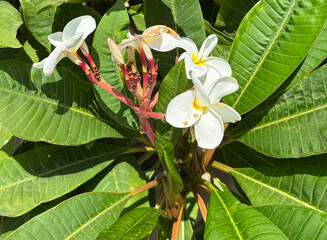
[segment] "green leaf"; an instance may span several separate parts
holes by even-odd
[[[2,240],[19,239],[51,239],[55,240],[60,239],[96,239],[97,235],[106,227],[112,225],[119,216],[130,195],[126,193],[120,193],[95,192],[91,193],[86,193],[72,198],[64,202],[44,213],[34,218],[7,236]]]
[[[43,1],[36,6],[36,10],[38,14],[39,13],[44,10],[52,6],[58,6],[62,4],[63,3],[72,3],[77,4],[82,3],[85,1],[83,0],[47,0]],[[87,1],[91,1],[93,0],[89,0]]]
[[[113,224],[112,224],[110,228],[106,229],[100,233],[97,239],[99,240],[132,239],[141,239],[149,234],[149,233],[156,225],[161,211],[153,208],[138,208],[131,211],[124,215],[120,218]]]
[[[68,4],[64,4],[58,7],[53,6],[48,9],[36,14],[38,5],[44,2],[43,0],[20,0],[23,11],[23,15],[25,23],[30,31],[37,40],[50,51],[51,49],[51,45],[48,39],[48,35],[58,31],[62,31],[65,25],[71,20],[79,16],[86,15],[90,15],[98,21],[100,17],[93,9],[86,7],[82,5]]]
[[[128,12],[131,17],[132,18],[137,30],[141,32],[143,32],[146,28],[144,16],[143,6],[143,2],[142,4],[131,6],[130,5],[130,10],[129,8]]]
[[[229,166],[234,168],[251,167],[265,166],[272,167],[288,167],[295,166],[293,167],[302,166],[316,166],[327,167],[327,162],[326,160],[327,154],[313,155],[313,156],[298,158],[274,158],[263,154],[256,151],[242,143],[238,142],[234,142],[232,143],[217,149],[214,154],[212,159],[223,163]]]
[[[326,183],[327,179],[327,168],[305,166],[307,167],[280,167],[276,168],[268,167],[258,167],[254,169],[250,168],[238,169],[230,169],[231,172],[237,180],[245,193],[253,205],[278,204],[299,206],[304,207],[317,212],[322,213],[327,212],[327,202],[323,200],[327,198],[327,187]]]
[[[215,24],[214,26],[219,30],[233,37],[235,37],[236,32],[240,24],[244,17],[249,11],[258,1],[259,0],[224,0],[224,1],[218,13]]]
[[[195,238],[192,227],[189,217],[187,215],[185,210],[184,209],[180,225],[178,240],[195,240]]]
[[[273,98],[260,106],[241,121],[238,125],[233,133],[233,137],[258,151],[270,156],[279,157],[297,157],[308,156],[314,154],[327,153],[327,139],[326,116],[327,98],[326,94],[327,84],[327,64],[308,76],[283,94]]]
[[[50,201],[63,195],[73,190],[97,174],[115,160],[122,152],[126,151],[127,147],[120,147],[115,145],[101,144],[96,144],[90,150],[85,147],[71,147],[49,146],[30,151],[10,158],[4,159],[0,161],[0,195],[1,199],[0,208],[0,215],[12,217],[22,215],[37,206],[43,202]]]
[[[171,28],[177,32],[181,37],[186,37],[190,38],[200,47],[205,39],[205,34],[204,21],[202,15],[201,8],[198,0],[177,0],[173,1],[167,0],[144,0],[144,7],[146,26],[149,27],[155,25],[165,25]],[[159,58],[158,64],[160,73],[164,77],[174,65],[176,56],[180,56],[181,51],[177,48],[171,51],[161,53],[157,52],[154,57]]]
[[[97,51],[92,53],[94,59],[98,58],[100,65],[100,71],[102,78],[117,90],[128,96],[128,91],[126,87],[124,89],[124,80],[120,74],[119,68],[111,59],[111,53],[109,49],[107,39],[110,38],[118,44],[125,38],[128,32],[129,18],[123,2],[122,0],[118,0],[114,6],[104,15],[99,24],[94,37],[93,48]],[[109,116],[120,124],[124,126],[135,130],[139,129],[139,123],[137,114],[114,96],[100,87],[95,87],[96,94],[102,108]]]
[[[20,13],[9,3],[5,1],[0,1],[0,27],[1,25],[0,32],[0,48],[8,47],[13,48],[19,48],[23,46],[20,43],[16,38],[17,31],[20,26],[23,22]]]
[[[325,47],[327,44],[327,23],[326,21],[324,27],[322,30],[320,34],[312,48],[304,60],[300,65],[287,80],[283,84],[280,88],[281,90],[278,89],[277,92],[279,92],[282,90],[287,89],[294,85],[295,84],[300,81],[312,71],[327,58],[327,48]]]
[[[260,2],[252,8],[250,12],[246,15],[239,28],[232,47],[229,58],[230,64],[233,70],[233,75],[238,81],[240,88],[237,92],[224,98],[227,104],[234,108],[242,115],[255,107],[259,104],[276,90],[296,68],[300,64],[315,42],[326,20],[326,16],[327,6],[324,0],[267,0]]]
[[[205,25],[206,35],[209,36],[210,34],[214,34],[216,35],[218,39],[218,43],[212,51],[210,55],[213,56],[221,58],[225,60],[228,60],[228,56],[230,51],[233,40],[234,39],[230,37],[212,27],[210,23],[209,22],[205,20]]]
[[[1,126],[0,127],[0,160],[11,156],[13,155],[15,147],[15,136],[11,133]]]
[[[165,113],[167,107],[169,103],[174,97],[188,89],[188,83],[185,70],[184,59],[175,65],[170,71],[164,79],[160,86],[159,92],[159,96],[158,101],[156,105],[155,111]],[[165,121],[160,120],[156,120],[156,132],[155,137],[156,145],[159,144],[163,145],[167,143],[171,143],[175,144],[181,132],[181,129],[174,128],[169,124]],[[160,158],[163,158],[163,152],[161,152],[161,148],[156,149]]]
[[[94,191],[99,192],[103,191],[108,192],[129,192],[134,190],[146,184],[145,178],[143,173],[135,158],[129,154],[121,156],[105,170],[96,176],[91,182],[87,183],[86,191]],[[129,200],[125,207],[126,208],[130,207],[130,206],[134,208],[138,206],[148,207],[149,206],[147,197],[149,192],[145,191],[144,192],[135,196]]]
[[[310,240],[323,239],[327,236],[327,215],[310,210],[303,207],[288,206],[282,205],[266,205],[268,206],[255,207],[256,210],[260,212],[264,215],[277,226],[279,227],[288,238],[293,240],[310,239]]]
[[[255,210],[251,207],[241,203],[226,189],[224,192],[216,190],[211,191],[210,199],[207,216],[207,220],[205,228],[204,240],[214,239],[252,239],[252,238],[265,240],[288,239],[277,227],[260,213]]]
[[[167,176],[169,174],[167,182],[172,185],[176,194],[183,190],[183,182],[179,174],[174,165],[175,156],[174,155],[174,145],[171,143],[166,143],[164,146],[160,145],[156,147],[159,148],[160,146],[162,153],[163,151],[163,159],[160,159],[164,167],[167,172]]]
[[[51,76],[45,77],[41,70],[33,68],[30,64],[25,64],[13,61],[0,62],[0,94],[1,98],[0,105],[0,124],[15,135],[23,139],[33,141],[45,141],[51,143],[63,145],[78,145],[89,142],[93,140],[105,137],[119,137],[138,136],[137,132],[133,132],[122,128],[113,122],[103,118],[104,113],[100,110],[93,94],[89,83],[78,78],[71,72],[67,70],[58,68]]]

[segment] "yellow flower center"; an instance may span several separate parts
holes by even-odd
[[[208,107],[206,106],[202,106],[198,103],[196,99],[193,101],[193,108],[198,111],[202,111],[203,113],[204,114],[208,112]]]
[[[192,60],[195,64],[199,66],[203,66],[205,63],[206,62],[202,59],[199,59],[198,61],[198,57],[196,53],[193,53],[192,56]]]

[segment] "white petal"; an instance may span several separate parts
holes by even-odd
[[[241,120],[241,115],[240,117],[239,113],[229,106],[225,104],[219,102],[215,102],[209,106],[209,108],[213,109],[216,114],[219,115],[224,123],[227,122],[234,123]]]
[[[38,62],[33,64],[33,67],[40,69],[44,67],[46,60],[47,62],[48,57],[44,59],[40,62]]]
[[[220,75],[220,77],[231,76],[232,74],[232,70],[228,62],[220,58],[214,57],[209,57],[205,59],[205,65],[209,66],[215,69]]]
[[[212,149],[217,147],[221,142],[223,138],[224,130],[224,125],[220,117],[214,114],[209,110],[202,114],[200,119],[195,124],[195,136],[197,140],[198,144],[199,147],[208,149]]]
[[[212,34],[210,35],[209,35],[203,43],[199,51],[198,55],[199,59],[204,59],[208,57],[211,52],[217,44],[218,43],[218,39],[216,35]]]
[[[213,83],[209,90],[209,94],[210,102],[220,101],[223,97],[232,93],[238,90],[239,86],[236,79],[232,77],[224,77],[219,79]]]
[[[177,47],[184,49],[192,58],[193,54],[199,55],[198,54],[198,50],[196,45],[191,39],[184,37],[183,36],[179,42]]]
[[[196,98],[197,104],[199,104],[201,106],[207,106],[210,104],[210,100],[208,95],[199,79],[198,79],[193,71],[190,71],[190,75],[195,88]]]
[[[185,128],[193,125],[199,118],[201,116],[202,110],[196,109],[193,105],[193,103],[195,99],[195,95],[194,90],[187,90],[187,91],[183,93],[178,95],[174,98],[172,99],[168,105],[166,112],[166,121],[173,126],[179,128]]]
[[[169,34],[163,33],[161,35],[153,37],[147,37],[145,40],[149,47],[157,51],[164,52],[169,51],[177,47],[180,41],[180,39],[176,38]]]
[[[62,39],[62,32],[57,32],[53,33],[48,36],[48,41],[49,39],[50,43],[56,47],[61,44],[62,44],[63,40]]]
[[[63,52],[63,46],[59,46],[55,48],[54,51],[51,52],[49,56],[45,62],[43,69],[43,72],[45,76],[48,76],[52,74],[58,62],[65,56]]]
[[[200,77],[206,74],[208,70],[208,67],[204,66],[206,65],[200,66],[196,65],[192,60],[188,53],[186,52],[185,52],[180,56],[179,61],[183,59],[184,59],[185,63],[185,69],[187,74],[187,78],[190,79],[191,79],[191,76],[189,74],[190,71],[194,71],[196,75],[196,76]]]
[[[208,71],[207,74],[200,79],[203,83],[204,88],[208,90],[213,84],[215,82],[221,77],[219,73],[214,69],[212,67],[208,67]]]
[[[65,41],[65,49],[69,50],[70,51],[77,51],[83,42],[84,41],[83,37],[83,33],[79,33],[75,35],[69,39]]]
[[[83,33],[83,39],[87,39],[85,38],[92,32],[93,32],[96,27],[96,23],[93,17],[89,16],[90,15],[86,15],[84,16],[78,17],[72,20],[64,27],[63,34],[63,40],[67,40],[69,39],[78,33]]]

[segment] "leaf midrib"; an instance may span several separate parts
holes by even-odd
[[[65,240],[70,238],[75,235],[84,228],[95,220],[97,219],[118,204],[123,201],[127,198],[129,198],[131,194],[128,195],[124,197],[120,200],[117,202],[116,202],[109,207],[100,212],[93,218],[85,223],[69,235],[66,238],[65,236]]]
[[[226,212],[227,213],[230,220],[239,238],[239,239],[243,240],[243,239],[236,225],[236,224],[233,219],[227,207],[224,203],[222,199],[216,191],[215,193],[216,195],[219,199]]]
[[[260,67],[263,63],[267,56],[270,52],[271,49],[274,45],[281,32],[285,25],[285,24],[289,18],[290,15],[294,7],[297,0],[293,0],[293,2],[284,20],[280,26],[279,30],[277,31],[275,37],[267,49],[266,47],[266,51],[264,55],[261,59],[257,67],[246,84],[237,98],[233,104],[232,107],[235,108],[241,98],[251,82],[258,71]]]
[[[269,189],[274,191],[296,202],[306,207],[314,210],[320,213],[325,213],[324,211],[319,209],[314,206],[307,203],[291,195],[290,194],[280,190],[265,183],[261,182],[258,180],[244,174],[240,172],[233,170],[235,169],[230,169],[231,172],[235,174],[238,174],[245,178],[249,179],[249,180],[262,186]]]
[[[242,136],[243,134],[255,131],[259,129],[264,128],[271,125],[277,124],[281,122],[289,120],[300,116],[308,114],[313,112],[318,111],[322,109],[327,108],[327,105],[323,105],[316,108],[310,109],[306,111],[301,112],[290,116],[279,119],[275,121],[269,122],[265,124],[257,126],[253,128],[248,131],[246,131],[246,130],[239,133],[237,133],[236,137]]]
[[[110,155],[120,152],[118,151],[116,152],[104,153],[104,154],[93,156],[89,158],[84,159],[80,161],[72,163],[73,164],[65,165],[64,167],[60,167],[47,172],[43,173],[39,175],[34,175],[33,177],[27,178],[21,181],[13,183],[13,184],[8,185],[4,186],[6,187],[0,188],[0,191],[4,191],[3,190],[16,185],[30,181],[31,181],[34,179],[45,176],[48,174],[62,170],[66,168],[68,168],[81,163],[99,158],[105,157],[106,155]]]

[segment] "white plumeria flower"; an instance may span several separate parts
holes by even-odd
[[[199,51],[198,50],[196,45],[191,39],[182,37],[178,47],[183,48],[186,52],[182,53],[180,57],[179,56],[179,61],[183,59],[185,60],[185,66],[188,78],[191,78],[189,74],[191,70],[195,72],[196,75],[200,80],[206,89],[212,85],[214,79],[216,79],[220,77],[231,76],[232,72],[231,68],[227,61],[217,57],[210,57],[209,55],[214,48],[217,44],[218,40],[216,35],[212,34],[204,41]]]
[[[156,25],[146,29],[142,34],[143,35],[138,35],[134,36],[130,33],[127,34],[128,39],[125,39],[118,45],[123,54],[127,46],[131,46],[135,49],[140,49],[140,41],[143,41],[152,49],[163,52],[169,51],[177,47],[181,38],[174,30],[166,26],[162,25]]]
[[[64,50],[75,53],[80,47],[88,35],[93,32],[96,27],[96,23],[94,19],[90,16],[87,15],[85,16],[78,17],[72,20],[64,27],[63,32],[57,32],[49,35],[48,38],[51,44],[55,46],[55,49],[51,52],[49,56],[40,62],[32,64],[36,68],[43,68],[43,72],[46,77],[52,74],[57,64],[62,58],[66,57]]]
[[[199,147],[209,149],[216,148],[222,141],[224,133],[224,122],[229,122],[233,123],[240,120],[241,116],[232,108],[225,104],[219,102],[223,97],[234,92],[238,89],[238,84],[235,78],[229,77],[223,77],[215,80],[212,85],[208,90],[205,90],[199,79],[195,75],[194,71],[190,71],[189,75],[191,76],[195,88],[190,89],[172,99],[168,105],[166,113],[166,121],[173,126],[179,128],[185,128],[194,125],[195,131],[195,136]]]

